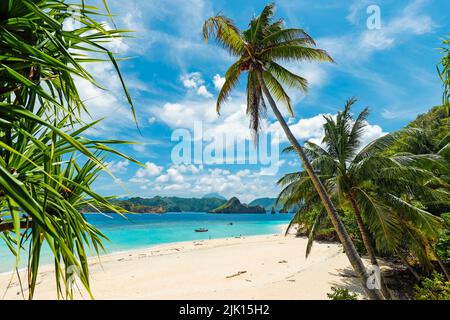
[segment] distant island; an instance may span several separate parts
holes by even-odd
[[[217,208],[210,211],[208,212],[211,213],[252,213],[261,214],[259,213],[265,214],[266,210],[262,207],[258,205],[254,206],[251,206],[246,204],[242,204],[237,197],[233,197],[232,198],[222,205]]]
[[[127,199],[115,199],[111,200],[111,203],[130,212],[137,213],[154,213],[177,212],[208,212],[226,203],[226,199],[222,199],[213,197],[209,198],[187,198],[154,196],[156,197],[149,198],[135,197]],[[92,212],[94,208],[90,207],[84,206],[79,209],[82,212]],[[97,208],[102,212],[110,212],[109,208]]]
[[[264,213],[268,212],[275,213],[277,212],[284,213],[281,206],[276,206],[276,198],[261,198],[251,201],[248,205],[241,203],[237,197],[233,197],[229,200],[217,193],[207,194],[201,198],[161,197],[163,196],[157,196],[150,198],[137,197],[116,199],[111,200],[111,203],[130,212],[137,213],[155,213],[159,214],[169,212],[197,212],[220,213]],[[78,210],[83,213],[94,212],[95,210],[89,206],[82,206]],[[102,212],[107,213],[112,211],[109,208],[97,208]]]
[[[264,208],[267,212],[272,212],[272,210],[275,212],[281,212],[282,210],[282,205],[277,205],[276,202],[276,198],[270,198],[267,197],[263,198],[258,198],[254,200],[249,203],[250,206],[260,206]]]
[[[249,203],[250,206],[259,206],[263,207],[266,211],[266,212],[277,213],[287,213],[288,211],[287,210],[283,209],[283,205],[279,204],[276,203],[278,199],[274,198],[270,198],[267,197],[263,198],[259,198],[254,200]],[[293,212],[297,212],[300,206],[294,206],[293,208],[289,210],[289,212]]]

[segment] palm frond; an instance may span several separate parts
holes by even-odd
[[[308,89],[308,81],[304,78],[293,73],[288,70],[275,62],[269,62],[268,66],[267,71],[272,74],[282,83],[286,84],[290,88],[295,88],[300,89],[304,93],[306,93]]]
[[[281,43],[280,45],[276,45],[269,48],[263,53],[263,56],[268,57],[275,61],[293,62],[294,61],[304,61],[335,62],[331,57],[325,50],[292,44],[282,45]]]
[[[75,81],[76,77],[81,78],[102,89],[95,79],[84,67],[86,63],[108,61],[112,64],[118,76],[126,99],[136,120],[133,103],[114,56],[103,44],[123,36],[124,30],[106,30],[105,26],[95,20],[100,15],[95,7],[50,0],[35,1],[27,0],[8,0],[0,3],[0,14],[2,21],[0,28],[0,163],[0,197],[1,211],[10,213],[0,223],[1,238],[16,257],[16,268],[19,260],[20,250],[28,244],[28,298],[32,299],[38,282],[41,250],[45,242],[54,256],[55,278],[58,298],[73,298],[73,292],[68,279],[70,266],[80,270],[80,279],[87,293],[91,297],[88,262],[88,249],[92,247],[98,254],[103,248],[102,241],[107,238],[86,220],[85,216],[79,212],[80,207],[89,204],[94,208],[99,205],[119,214],[123,211],[95,192],[91,186],[101,172],[111,173],[106,167],[105,154],[118,156],[139,163],[110,146],[124,142],[115,140],[91,140],[80,135],[99,122],[86,123],[80,118],[90,110],[80,98]],[[74,30],[64,30],[64,21],[70,17],[77,20],[81,26]]]
[[[312,38],[312,37],[307,34],[303,29],[293,28],[282,28],[268,34],[262,41],[265,46],[269,46],[279,44],[281,43],[286,44],[286,42],[301,45],[310,45],[315,46],[316,44]]]
[[[239,67],[240,63],[240,61],[238,61],[232,65],[227,71],[225,75],[225,81],[219,93],[216,104],[216,111],[219,115],[220,113],[221,105],[224,103],[229,96],[232,90],[237,84],[238,83],[241,72]]]
[[[221,15],[217,15],[206,20],[203,26],[203,37],[206,42],[213,34],[217,42],[221,44],[224,48],[228,50],[230,54],[238,56],[242,54],[245,48],[245,44],[242,38],[239,30],[231,19]]]
[[[261,86],[257,78],[256,72],[248,72],[247,87],[247,102],[246,115],[250,118],[250,122],[249,127],[252,133],[255,142],[256,144],[257,135],[260,129],[261,122],[261,118],[265,116],[266,108]]]
[[[293,111],[290,98],[285,91],[283,87],[277,79],[269,72],[263,72],[263,77],[266,84],[269,90],[273,95],[275,99],[283,103],[286,107],[290,115],[293,116]]]

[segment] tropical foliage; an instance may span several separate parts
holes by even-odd
[[[100,12],[95,8],[83,4],[68,4],[63,1],[41,0],[5,0],[0,3],[0,203],[0,235],[16,258],[16,265],[12,268],[17,268],[22,252],[26,249],[28,273],[27,286],[28,298],[33,298],[38,276],[40,254],[44,243],[53,252],[58,297],[72,298],[73,294],[70,278],[76,270],[82,284],[90,295],[89,271],[87,257],[89,251],[98,252],[102,249],[103,234],[89,223],[77,209],[82,205],[107,206],[112,210],[119,211],[109,201],[91,189],[91,184],[106,167],[104,160],[105,154],[110,153],[133,160],[114,150],[110,145],[123,142],[92,140],[85,136],[87,130],[97,125],[98,121],[87,123],[81,119],[89,112],[77,89],[77,81],[87,81],[96,86],[100,86],[86,68],[86,63],[108,61],[114,65],[123,84],[124,92],[133,112],[132,102],[121,76],[112,52],[107,47],[108,42],[121,35],[125,31],[112,29],[95,21]],[[66,28],[67,20],[73,20],[76,27]]]
[[[354,230],[346,217],[349,212],[353,214],[353,219],[358,227],[359,235],[351,235],[355,241],[362,241],[372,264],[378,264],[376,255],[396,256],[405,261],[405,257],[414,257],[426,270],[433,269],[433,261],[438,260],[442,271],[448,276],[445,265],[440,258],[445,256],[447,233],[441,215],[449,204],[448,180],[449,162],[444,151],[448,143],[443,142],[443,137],[447,136],[450,131],[440,126],[435,127],[435,121],[431,121],[436,131],[426,133],[429,129],[416,127],[430,115],[421,116],[417,121],[405,129],[383,136],[364,147],[360,145],[368,113],[367,107],[353,120],[350,107],[356,102],[351,98],[335,118],[326,115],[325,134],[321,146],[307,141],[305,150],[315,170],[326,187],[328,192],[339,208],[349,230]],[[325,230],[329,232],[330,225],[325,214],[320,200],[312,189],[312,185],[308,176],[302,171],[285,175],[279,182],[284,188],[280,193],[278,201],[287,207],[300,203],[307,204],[296,213],[293,223],[300,223],[308,233],[309,239],[306,254],[310,252],[313,241]],[[285,152],[291,152],[293,147],[288,147]]]
[[[444,225],[445,227],[441,232],[435,245],[435,249],[436,253],[442,260],[446,262],[450,262],[450,213],[446,213],[441,215],[441,217],[444,221]]]
[[[359,151],[361,139],[369,110],[364,109],[354,121],[351,116],[350,107],[356,101],[352,99],[347,102],[343,111],[338,113],[336,120],[326,115],[325,136],[322,142],[323,147],[311,142],[306,142],[306,150],[313,166],[323,180],[329,193],[342,210],[352,210],[363,237],[367,235],[366,226],[373,235],[377,249],[381,252],[390,252],[400,245],[400,225],[408,221],[414,225],[423,225],[429,233],[435,233],[439,224],[438,218],[418,207],[407,203],[399,195],[430,201],[447,200],[447,193],[429,188],[424,184],[435,176],[425,168],[445,166],[443,160],[435,155],[398,153],[390,156],[383,155],[380,151],[394,144],[405,132],[397,132],[383,136]],[[321,207],[320,201],[312,190],[309,178],[301,171],[282,177],[279,183],[286,186],[280,194],[279,199],[286,207],[302,201],[311,206]],[[372,242],[366,242],[366,251],[370,254]],[[404,211],[404,216],[397,217],[399,211]],[[320,220],[321,216],[317,215],[316,219]]]
[[[450,281],[446,281],[444,277],[440,274],[434,271],[431,277],[426,277],[421,280],[421,284],[415,286],[415,300],[450,300]]]
[[[331,300],[357,300],[357,296],[356,294],[351,292],[347,289],[345,288],[331,287],[332,292],[331,293],[327,293],[327,297]]]
[[[187,198],[154,196],[156,197],[148,198],[134,197],[127,199],[115,199],[111,200],[111,203],[130,212],[138,213],[145,212],[155,212],[155,210],[163,212],[208,212],[224,204],[226,200],[215,198]],[[91,212],[92,208],[89,206],[85,206],[81,209],[86,212]],[[102,206],[99,210],[103,212],[111,212],[109,207],[102,208]]]
[[[446,37],[448,38],[442,42],[443,46],[441,49],[443,56],[437,68],[439,76],[443,84],[443,88],[442,101],[448,116],[450,116],[450,41],[450,37]]]

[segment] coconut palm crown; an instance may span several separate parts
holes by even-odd
[[[271,94],[279,101],[285,105],[289,113],[293,116],[293,109],[291,100],[283,86],[300,90],[306,94],[308,87],[308,80],[288,70],[283,64],[291,62],[308,61],[323,61],[334,62],[329,54],[324,50],[316,48],[316,42],[303,29],[293,28],[285,28],[283,19],[273,21],[274,5],[269,3],[259,16],[252,19],[247,30],[242,31],[237,28],[232,20],[227,17],[220,15],[209,18],[205,23],[203,29],[203,36],[207,41],[213,33],[218,43],[228,50],[230,54],[236,57],[237,61],[230,66],[225,75],[225,82],[219,93],[216,105],[216,110],[219,114],[221,107],[237,84],[241,75],[247,71],[247,114],[250,118],[250,127],[256,134],[260,127],[260,119],[266,108],[263,96],[263,91],[258,79],[258,73],[261,74]]]

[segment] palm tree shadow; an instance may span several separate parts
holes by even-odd
[[[334,281],[330,282],[330,287],[332,286],[337,288],[346,289],[357,294],[360,297],[364,297],[365,293],[360,281],[360,280],[357,276],[354,271],[351,267],[336,269],[336,272],[329,272],[330,275],[337,277],[339,277],[339,281]]]

